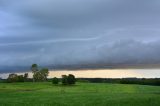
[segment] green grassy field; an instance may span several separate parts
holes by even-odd
[[[60,85],[56,86],[52,85],[50,82],[44,83],[33,83],[29,82],[31,83],[0,83],[0,106],[160,106],[160,87],[156,86],[136,85],[111,84],[101,83],[78,83],[74,86],[64,86]]]

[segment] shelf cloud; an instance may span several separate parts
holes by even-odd
[[[159,15],[160,8],[160,1],[156,0],[153,1],[147,0],[76,0],[15,0],[0,0],[0,62],[0,67],[4,69],[7,66],[13,67],[16,66],[29,66],[33,63],[35,63],[46,66],[51,65],[57,66],[70,65],[93,65],[136,64],[160,64],[160,58],[160,14]]]

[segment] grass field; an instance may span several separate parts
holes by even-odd
[[[51,84],[50,82],[42,83],[33,83],[29,82],[31,83],[0,83],[0,106],[160,106],[160,87],[156,86],[136,85],[111,84],[101,83],[77,83],[76,85],[72,86],[64,86],[60,85],[56,86]]]

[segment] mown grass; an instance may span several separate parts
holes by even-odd
[[[43,83],[35,83],[29,82],[31,83],[0,83],[0,106],[160,106],[160,87],[158,86],[135,85],[111,84],[101,83],[77,83],[76,85],[72,86],[53,85],[49,82]]]

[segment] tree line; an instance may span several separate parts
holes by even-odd
[[[8,79],[7,77],[7,82],[23,82],[28,81],[28,73],[26,73],[23,75],[19,75],[12,73],[14,74],[9,74]]]
[[[79,82],[83,82],[98,83],[111,83],[126,84],[134,84],[149,85],[153,85],[160,86],[160,78],[77,78],[78,83]]]
[[[11,75],[10,73],[7,79],[7,82],[11,83],[12,82],[30,82],[32,80],[34,82],[44,82],[48,80],[47,78],[49,74],[49,69],[47,68],[41,68],[41,70],[37,64],[32,64],[31,66],[31,70],[33,74],[33,78],[29,78],[29,77],[28,73],[23,74],[25,75],[19,75],[12,73]],[[57,77],[52,78],[52,84],[59,84],[60,80],[62,84],[65,85],[71,85],[75,84],[76,80],[75,76],[71,74],[67,75],[62,75],[62,78],[61,79],[55,78]]]

